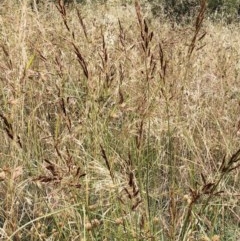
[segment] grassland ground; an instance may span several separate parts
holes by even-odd
[[[154,19],[147,4],[140,6],[139,2],[123,6],[116,2],[105,4],[74,5],[67,8],[61,4],[47,3],[37,9],[33,9],[27,0],[20,3],[12,1],[3,1],[0,6],[0,196],[0,239],[5,240],[165,240],[183,240],[240,241],[240,183],[239,179],[240,131],[239,122],[240,112],[240,49],[239,24],[226,25],[222,22],[213,22],[204,17],[205,5],[203,0],[196,19],[186,25],[173,23],[162,16]]]

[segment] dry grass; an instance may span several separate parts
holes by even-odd
[[[2,240],[192,240],[238,240],[240,236],[239,227],[240,220],[239,199],[239,145],[238,126],[240,95],[240,51],[239,26],[211,23],[204,19],[204,0],[199,11],[197,24],[182,26],[175,25],[163,19],[153,19],[146,6],[143,10],[138,3],[124,7],[114,3],[108,5],[78,6],[66,8],[62,5],[46,4],[38,11],[33,11],[27,1],[17,4],[12,1],[6,1],[1,4],[0,70],[0,159],[1,163],[0,178],[0,235]]]

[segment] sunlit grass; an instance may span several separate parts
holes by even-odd
[[[200,7],[198,25],[176,25],[163,18],[154,19],[146,6],[142,9],[137,1],[135,5],[121,6],[117,3],[66,7],[49,3],[33,10],[26,0],[19,4],[6,1],[1,5],[0,50],[0,105],[0,186],[0,235],[3,240],[192,240],[236,240],[239,236],[239,136],[238,129],[240,93],[239,89],[240,51],[239,26],[213,23],[203,18],[204,6]]]

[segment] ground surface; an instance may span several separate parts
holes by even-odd
[[[17,4],[5,1],[0,7],[0,105],[0,203],[0,235],[3,240],[213,240],[239,240],[240,232],[239,187],[239,129],[238,122],[240,110],[240,48],[239,25],[227,25],[202,19],[196,29],[193,21],[190,25],[175,25],[162,17],[154,20],[147,6],[140,8],[139,4],[127,6],[119,6],[114,4],[78,6],[66,8],[49,3],[34,10],[27,3]]]

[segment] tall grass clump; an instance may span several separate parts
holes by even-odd
[[[35,7],[28,1],[3,1],[0,6],[1,17],[0,42],[0,141],[0,237],[4,240],[204,240],[239,240],[239,177],[240,155],[239,139],[240,61],[240,45],[238,25],[213,22],[206,18],[207,1],[201,0],[195,18],[187,24],[179,24],[163,18],[154,19],[148,5],[139,1],[123,4],[117,1],[81,5],[76,3],[66,5],[63,0],[44,2]]]

